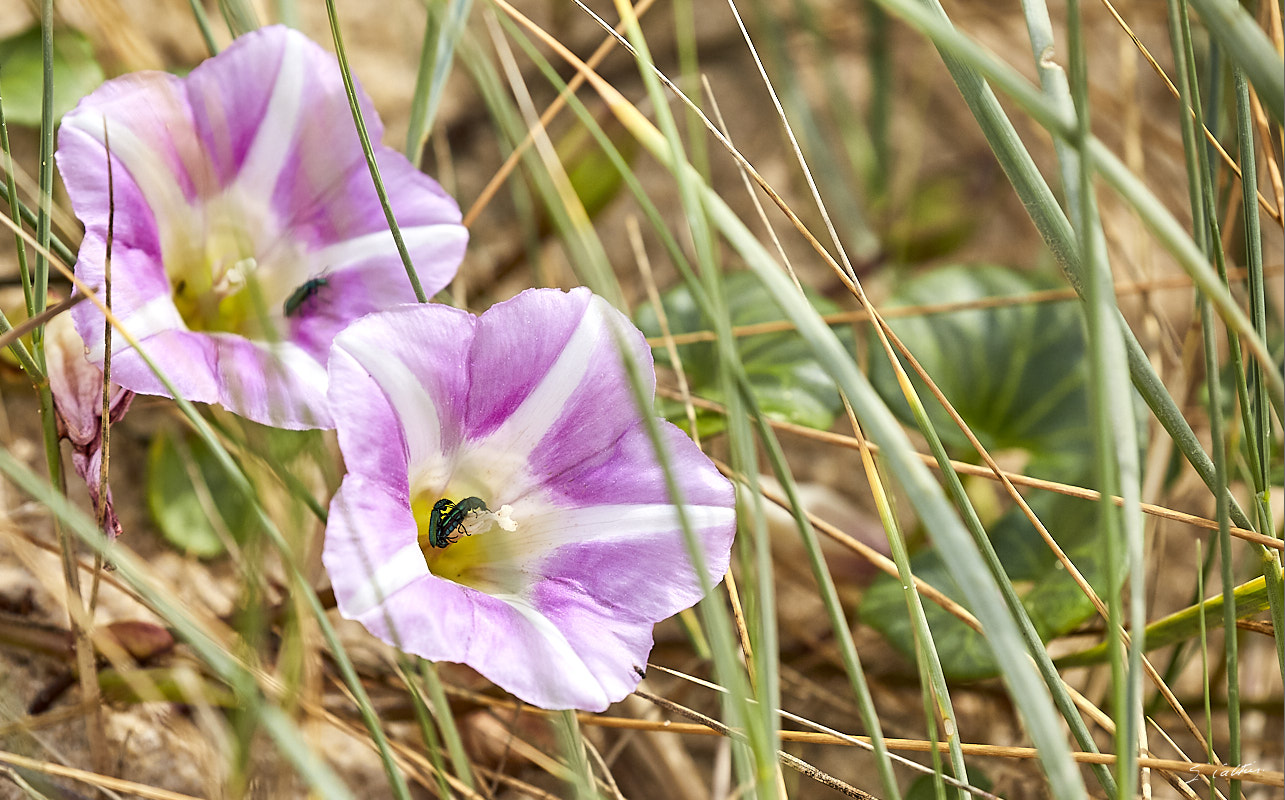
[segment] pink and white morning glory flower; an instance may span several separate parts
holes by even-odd
[[[104,83],[61,120],[57,161],[76,214],[87,227],[75,271],[89,287],[101,286],[109,210],[106,137],[114,163],[113,311],[186,399],[222,405],[255,421],[288,428],[333,427],[325,401],[327,353],[336,334],[359,316],[415,299],[360,147],[336,59],[300,33],[280,26],[246,34],[181,78],[164,72],[137,72]],[[456,203],[398,152],[376,144],[377,161],[396,218],[425,292],[433,294],[452,280],[468,240]],[[117,336],[112,359],[113,374],[120,384],[140,393],[169,394],[141,358]],[[73,311],[77,327],[88,342],[101,341],[102,314],[86,302]],[[371,140],[377,143],[383,130],[370,100],[357,88]],[[91,360],[102,363],[102,344],[91,348]]]
[[[510,693],[540,707],[602,710],[635,689],[652,645],[652,626],[702,598],[701,580],[687,551],[673,501],[624,369],[619,342],[646,376],[648,398],[654,390],[651,354],[641,334],[603,299],[582,288],[568,292],[532,289],[477,316],[441,305],[406,306],[365,317],[338,336],[330,359],[330,400],[348,473],[331,504],[323,557],[341,612],[390,644],[427,659],[465,663]],[[662,420],[662,436],[688,517],[701,545],[700,568],[712,586],[727,569],[735,525],[733,487],[684,433]]]

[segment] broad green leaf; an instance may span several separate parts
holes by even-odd
[[[1080,464],[1091,453],[1088,408],[1084,395],[1087,370],[1081,316],[1076,304],[1068,303],[1020,303],[999,307],[899,318],[890,323],[897,334],[908,346],[982,442],[992,452],[1017,449],[1049,467]],[[885,307],[978,301],[998,297],[1019,297],[1042,290],[1061,288],[1057,283],[996,265],[949,266],[911,279],[898,288]],[[871,357],[871,379],[896,414],[910,425],[912,416],[881,351]],[[928,409],[935,428],[947,447],[963,452],[969,448],[965,437],[934,402]],[[928,396],[923,383],[913,378],[922,396]]]
[[[8,38],[0,40],[0,85],[6,122],[34,127],[40,125],[43,63],[40,26],[36,25]],[[55,31],[53,55],[54,85],[53,105],[55,120],[72,109],[80,99],[104,81],[104,72],[94,57],[91,42],[78,31],[63,29]]]
[[[226,552],[225,544],[218,531],[224,529],[237,541],[244,541],[248,532],[257,525],[253,511],[243,494],[234,487],[205,442],[190,431],[163,431],[154,440],[149,451],[146,494],[149,510],[165,538],[178,549],[201,558],[213,558]]]
[[[796,332],[791,330],[737,338],[737,349],[761,410],[770,417],[819,429],[828,429],[842,407],[836,387],[827,370],[813,357],[810,347]],[[772,297],[752,273],[740,272],[727,275],[723,283],[731,325],[738,326],[780,321],[780,311]],[[718,403],[724,400],[716,385],[718,351],[713,341],[679,345],[679,356],[693,394]],[[674,334],[712,330],[712,323],[704,317],[686,286],[678,286],[661,298],[670,331]],[[654,308],[649,304],[640,307],[635,318],[639,327],[648,337],[660,337],[661,330]],[[697,410],[697,425],[703,437],[722,431],[725,425],[722,415]],[[663,399],[658,401],[658,412],[678,425],[687,425],[682,403]],[[808,292],[809,300],[821,315],[839,311],[838,305]],[[657,363],[669,364],[669,356],[662,344],[653,348]]]
[[[1078,306],[1070,303],[1020,303],[1012,305],[896,319],[891,325],[990,452],[1021,456],[1024,474],[1071,483],[1090,483],[1092,450],[1087,393],[1085,342]],[[1020,510],[1012,506],[987,523],[987,531],[1039,634],[1046,640],[1071,630],[1094,612],[1091,605]],[[888,307],[1025,295],[1055,286],[1052,281],[994,265],[971,265],[943,268],[907,281],[888,302]],[[1023,496],[1084,576],[1101,592],[1106,572],[1095,503],[1049,493],[1028,491]],[[990,649],[975,632],[934,605],[925,605],[947,675],[958,680],[994,675],[998,668]],[[899,582],[882,577],[868,590],[860,607],[863,619],[890,638],[903,652],[912,653],[913,642]],[[892,410],[909,423],[912,415],[881,352],[871,354],[871,379]],[[913,571],[958,600],[963,596],[949,578],[941,553],[925,549],[912,558]],[[939,435],[956,458],[977,461],[964,436],[936,403],[929,402],[929,414]],[[913,378],[922,398],[931,396],[918,378]],[[985,484],[1002,501],[997,484]]]

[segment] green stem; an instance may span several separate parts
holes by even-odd
[[[210,56],[218,55],[219,49],[211,29],[208,16],[201,0],[189,0],[189,5],[192,11],[194,18]]]
[[[597,800],[599,795],[594,786],[594,780],[575,712],[569,710],[557,713],[551,717],[560,748],[567,758],[569,769],[568,781],[572,786],[576,800]]]
[[[379,201],[413,291],[419,303],[427,303],[428,299],[422,287],[394,215],[377,163],[376,158],[364,120],[339,26],[334,0],[326,0],[326,7],[333,39],[345,89],[354,123]]]
[[[0,148],[3,152],[7,197],[10,209],[10,218],[19,219],[21,204],[18,197],[7,127],[3,109],[3,93],[0,91]],[[25,243],[20,235],[15,233],[15,243],[20,277],[22,284],[28,317],[35,315],[30,269],[27,260]]]

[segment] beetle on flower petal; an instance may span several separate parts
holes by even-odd
[[[103,84],[63,118],[56,158],[74,209],[86,228],[76,267],[77,276],[90,287],[101,286],[110,200],[116,209],[113,252],[114,313],[188,400],[220,404],[255,421],[290,428],[332,427],[325,401],[325,363],[332,338],[357,316],[416,299],[378,199],[354,125],[337,60],[299,32],[271,26],[245,35],[182,78],[163,72],[131,73]],[[376,145],[376,159],[399,228],[424,290],[431,295],[452,280],[468,239],[455,201],[393,149]],[[112,364],[118,383],[140,393],[167,394],[165,387],[137,354],[116,336]],[[79,332],[90,342],[101,341],[102,314],[87,302],[73,311]],[[371,103],[358,87],[358,99],[373,143],[383,130]],[[114,161],[115,182],[109,199],[107,150]],[[102,363],[101,344],[90,359]]]
[[[649,348],[626,318],[588,290],[529,290],[477,316],[441,305],[410,305],[364,317],[337,337],[329,362],[331,407],[348,473],[331,504],[323,557],[341,613],[396,647],[428,659],[464,663],[521,699],[544,708],[604,709],[634,689],[651,648],[653,624],[695,603],[726,572],[735,525],[733,488],[680,429],[660,421],[661,439],[700,553],[692,559],[645,419],[635,401],[622,356],[640,366],[648,398],[655,389]]]

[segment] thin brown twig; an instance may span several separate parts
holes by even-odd
[[[100,447],[100,461],[98,495],[95,511],[96,520],[100,532],[106,532],[109,505],[108,498],[110,451],[110,430],[112,334],[111,324],[105,317],[103,335],[104,349],[101,386]],[[114,200],[114,173],[107,120],[104,116],[103,123],[104,146],[107,154],[108,218],[105,246],[103,295],[107,309],[112,307],[111,269],[114,238],[115,205]],[[94,553],[94,567],[88,604],[89,614],[94,615],[97,604],[104,559],[102,553]]]
[[[0,336],[0,349],[6,348],[14,341],[28,334],[36,328],[46,324],[55,317],[71,309],[86,299],[88,295],[82,294],[74,294],[68,298],[48,307],[42,312],[23,321]]]
[[[599,727],[690,735],[721,736],[725,734],[704,724],[610,716],[588,712],[578,712],[577,717],[582,724]],[[1181,775],[1200,775],[1226,778],[1234,768],[1225,765],[1146,757],[1140,757],[1138,765],[1152,769],[1172,771]],[[546,716],[556,713],[504,698],[496,697],[452,686],[446,686],[448,694],[481,706],[519,711],[523,714]],[[823,732],[781,730],[777,732],[782,741],[822,745],[863,746],[870,744],[870,737],[848,734],[837,735]],[[1038,759],[1040,754],[1037,748],[960,742],[965,755],[1023,760]],[[948,745],[944,742],[935,743],[920,739],[888,738],[886,742],[889,750],[908,752],[946,752]],[[1243,766],[1237,776],[1240,780],[1270,786],[1285,786],[1285,773]],[[1114,754],[1073,751],[1069,754],[1076,763],[1113,765],[1117,762]],[[655,664],[648,664],[649,668],[657,668],[665,672],[675,672]]]
[[[1259,135],[1260,147],[1267,164],[1266,172],[1278,207],[1285,206],[1285,188],[1282,184],[1281,168],[1273,146],[1273,140],[1269,121],[1256,92],[1251,85],[1249,92],[1252,112]]]
[[[709,131],[745,169],[750,170],[759,184],[859,302],[875,322],[874,330],[901,385],[911,392],[909,381],[894,350],[903,353],[916,371],[952,415],[999,480],[1004,483],[1007,491],[1019,505],[1025,506],[1024,501],[1011,483],[1004,479],[1003,473],[972,435],[966,424],[957,416],[935,384],[913,357],[866,295],[862,286],[842,269],[828,251],[784,200],[722,135],[708,118],[666,76],[653,66],[653,71],[666,86],[704,120]],[[496,5],[558,52],[559,56],[572,63],[580,74],[586,75],[614,112],[620,115],[630,115],[636,125],[647,122],[636,117],[636,109],[590,68],[545,31],[503,0],[495,0]],[[1204,737],[1149,662],[1144,657],[1143,664],[1151,679],[1171,706],[1183,719],[1192,735],[1204,745]],[[1101,614],[1102,604],[1090,585],[1074,571],[1074,566],[1051,538],[1046,536],[1049,546],[1076,579],[1077,583]],[[1272,360],[1260,344],[1253,355],[1266,365]],[[626,17],[630,8],[617,3],[617,9]],[[1039,521],[1027,507],[1025,512],[1039,528]],[[1119,631],[1120,636],[1128,637],[1127,632]]]
[[[1101,493],[1095,490],[1063,483],[1030,477],[1017,473],[1001,470],[1005,478],[1015,485],[1047,491],[1090,501],[1101,500]],[[854,437],[769,418],[767,423],[773,428],[800,436],[856,450],[861,447]],[[1149,503],[1141,503],[1141,510],[1146,514],[1216,532],[1218,525],[1215,520]],[[1285,541],[1244,528],[1231,527],[1231,536],[1277,551],[1285,551]],[[951,467],[960,474],[998,480],[993,471],[986,467],[951,459]],[[692,403],[699,408],[719,412],[726,412],[721,404],[693,396]],[[931,468],[939,468],[936,460],[931,454],[917,453],[918,458]],[[674,397],[675,393],[663,386],[657,386],[657,395],[665,397]],[[1113,495],[1112,500],[1117,506],[1123,502],[1122,498]],[[880,449],[875,442],[867,442],[874,452]]]
[[[1177,88],[1156,60],[1116,9],[1110,0],[1100,0],[1125,33],[1134,43],[1144,58],[1175,98],[1181,99]],[[1241,179],[1241,171],[1239,166],[1231,156],[1227,153],[1213,133],[1196,116],[1195,111],[1188,106],[1188,112],[1200,127],[1207,141],[1218,154],[1237,179]],[[1285,222],[1282,217],[1280,206],[1273,207],[1261,193],[1257,193],[1259,205],[1267,213],[1269,217],[1279,223]]]
[[[462,225],[467,228],[471,226],[485,209],[526,152],[536,142],[536,130],[545,130],[552,120],[566,105],[566,97],[579,89],[587,79],[584,73],[577,73],[568,81],[565,89],[554,99],[540,116],[538,127],[532,127],[524,138],[512,152],[483,189],[463,217]],[[596,68],[617,43],[614,37],[606,36],[586,62],[592,68]],[[655,0],[641,0],[634,10],[637,15],[642,16]],[[622,25],[618,30],[624,30]]]
[[[803,508],[804,515],[814,527],[838,543],[847,547],[865,558],[873,565],[890,576],[899,579],[897,568],[892,559]],[[916,591],[931,600],[960,621],[979,633],[983,632],[980,621],[960,604],[919,577],[914,577]],[[762,496],[784,510],[789,511],[790,505],[787,498],[768,489],[760,487]],[[745,483],[744,479],[727,465],[715,460],[715,464],[730,479]]]
[[[777,755],[780,763],[819,783],[844,795],[862,800],[878,800],[874,795],[852,786],[838,779],[802,760],[778,750]],[[660,696],[638,689],[634,694],[662,708],[694,720],[700,725],[706,727],[715,733],[744,743],[748,740],[743,733],[721,723],[714,719]]]
[[[193,796],[103,774],[22,756],[12,752],[0,751],[0,762],[50,776],[70,779],[98,788],[132,794],[148,800],[201,800]]]
[[[1075,300],[1077,296],[1073,288],[1035,291],[1018,295],[996,296],[957,301],[889,307],[879,312],[883,319],[915,317],[953,312]],[[1122,281],[1115,284],[1116,295],[1147,293],[1159,290],[1189,288],[1194,284],[1186,275],[1142,281]],[[796,326],[788,319],[732,327],[732,336],[739,337],[794,330]],[[863,310],[853,310],[821,315],[822,320],[831,325],[872,321],[871,313]],[[673,342],[678,345],[715,341],[718,335],[712,331],[695,331],[672,334]],[[1264,270],[1264,276],[1275,276],[1285,273],[1285,265],[1274,265]],[[1229,279],[1242,279],[1247,276],[1247,269],[1239,268],[1229,271]],[[662,337],[652,337],[647,340],[653,347],[663,342]]]
[[[581,721],[586,725],[673,733],[687,735],[723,735],[719,732],[702,724],[666,721],[656,722],[626,718],[600,716],[586,713],[581,715]],[[1210,764],[1168,759],[1141,757],[1138,765],[1157,770],[1167,770],[1181,774],[1226,777],[1232,768],[1219,764]],[[963,753],[972,756],[1027,760],[1040,758],[1037,748],[973,743],[960,743]],[[780,730],[779,735],[783,741],[822,745],[855,746],[848,738],[869,744],[870,738],[866,736],[848,735],[842,737],[820,732]],[[885,738],[888,749],[906,752],[948,752],[948,743],[902,738]],[[1285,786],[1285,774],[1275,771],[1243,767],[1238,779],[1269,786]],[[1117,756],[1107,753],[1093,753],[1074,751],[1069,754],[1076,763],[1115,765]]]

